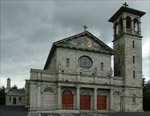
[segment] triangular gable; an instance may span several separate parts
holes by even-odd
[[[45,69],[47,69],[48,63],[49,63],[52,56],[56,49],[56,47],[61,47],[68,48],[73,49],[71,48],[76,49],[85,50],[95,52],[99,52],[101,53],[113,55],[115,53],[113,49],[112,49],[104,43],[89,32],[87,31],[85,31],[81,33],[75,35],[61,40],[54,43],[53,44],[53,45],[50,52],[45,65],[44,68]]]
[[[84,32],[65,39],[59,41],[54,43],[54,45],[68,48],[72,48],[86,50],[98,52],[110,54],[114,54],[114,50],[110,48],[110,47],[105,44],[100,40],[93,35],[87,31]]]

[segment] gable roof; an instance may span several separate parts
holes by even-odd
[[[83,32],[70,37],[64,39],[56,42],[54,42],[54,45],[58,47],[70,48],[77,49],[85,50],[90,51],[98,52],[108,54],[114,54],[114,50],[108,46],[103,42],[99,39],[89,32],[87,31],[85,31]],[[77,43],[78,40],[83,42],[83,41],[83,37],[85,39],[86,36],[86,40],[84,40],[84,41],[90,41],[90,39],[94,41],[91,41],[96,43],[94,44],[98,44],[94,46],[99,46],[100,47],[99,49],[95,49],[94,47],[92,49],[91,45],[88,46],[87,44],[89,43],[86,42],[86,43],[86,47],[84,42],[84,44],[84,46],[82,43],[78,44]],[[75,42],[76,40],[76,44]],[[91,44],[90,42],[89,45],[90,44]]]
[[[24,90],[14,89],[10,89],[7,95],[18,96],[25,96],[25,91]]]
[[[73,49],[88,51],[93,52],[98,52],[100,53],[113,55],[115,53],[114,50],[107,45],[99,39],[89,32],[87,31],[83,31],[85,32],[80,33],[64,39],[60,40],[56,42],[54,42],[48,57],[46,63],[44,67],[44,69],[46,69],[48,64],[49,63],[52,56],[56,48],[57,47],[59,47]],[[89,46],[87,45],[89,42]],[[78,43],[79,41],[80,43],[80,44]],[[87,43],[84,43],[85,42]]]

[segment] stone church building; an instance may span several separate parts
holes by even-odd
[[[30,79],[26,81],[26,91],[25,106],[29,108],[30,111],[43,111],[74,110],[80,111],[84,110],[95,111],[105,111],[128,112],[136,112],[143,111],[142,100],[143,99],[142,92],[142,44],[141,27],[141,23],[140,18],[146,13],[141,11],[130,8],[125,5],[120,8],[109,20],[109,22],[113,23],[113,29],[114,33],[113,42],[113,49],[111,48],[91,33],[86,30],[86,26],[84,26],[84,32],[69,37],[53,43],[53,44],[44,67],[44,69],[31,69],[30,74]],[[111,68],[111,57],[114,56],[114,69]]]

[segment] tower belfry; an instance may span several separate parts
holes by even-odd
[[[136,90],[136,92],[140,92],[142,93],[142,45],[141,26],[141,17],[146,13],[141,11],[127,7],[128,6],[125,2],[122,7],[109,19],[110,20],[108,21],[113,23],[113,34],[114,32],[113,41],[113,46],[115,51],[114,60],[114,76],[121,77],[125,78],[124,79],[123,83],[124,87],[123,94],[124,92],[124,96],[122,97],[124,104],[122,111],[128,111],[128,108],[127,101],[131,101],[136,98],[138,102],[142,99],[142,94],[136,95],[129,95],[129,92],[134,93]],[[142,105],[138,108],[142,110]],[[130,90],[129,86],[133,88]],[[128,97],[128,98],[126,97],[127,95]],[[139,103],[139,104],[143,104],[141,103]],[[139,96],[139,100],[138,98]]]

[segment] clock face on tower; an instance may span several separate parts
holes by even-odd
[[[91,58],[87,56],[81,56],[79,59],[79,66],[84,69],[90,69],[91,68],[93,63]]]

